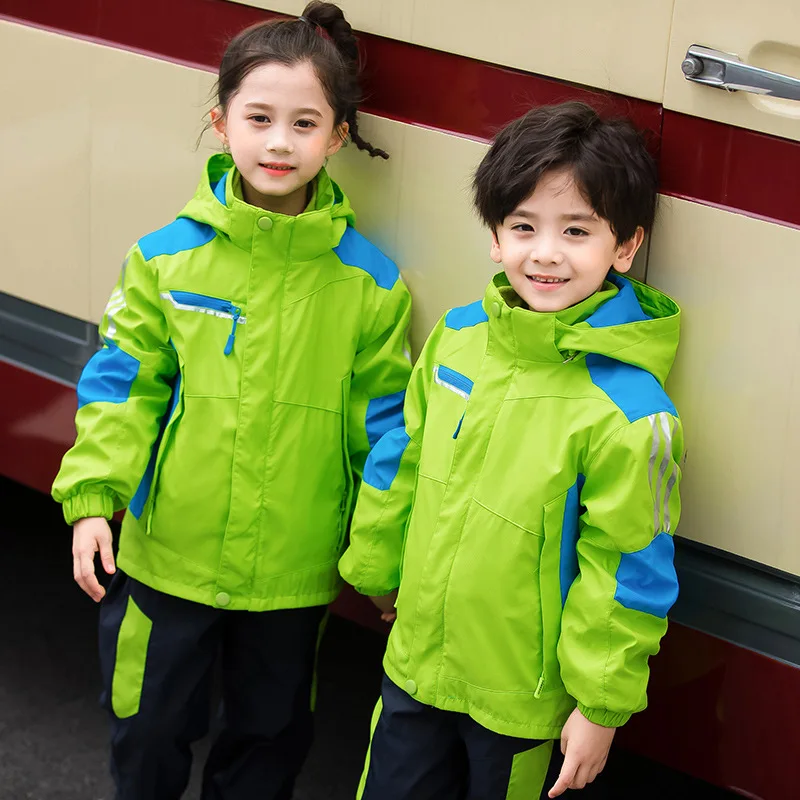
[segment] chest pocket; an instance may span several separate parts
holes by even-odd
[[[238,395],[242,345],[242,336],[237,337],[237,332],[247,321],[242,305],[228,299],[187,291],[171,290],[160,293],[165,302],[171,337],[185,364],[185,390],[188,395],[196,395],[229,397]]]
[[[456,443],[461,433],[468,402],[474,383],[469,377],[443,364],[436,364],[433,371],[433,382],[430,392],[425,429],[425,440],[429,447],[423,447],[419,474],[445,482],[449,478]]]

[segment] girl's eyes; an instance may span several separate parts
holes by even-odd
[[[265,115],[258,114],[247,117],[250,121],[258,125],[269,124],[271,119]],[[313,121],[306,119],[300,119],[295,124],[298,128],[306,130],[317,127]]]

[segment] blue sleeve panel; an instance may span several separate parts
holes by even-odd
[[[403,406],[406,392],[403,390],[396,393],[373,399],[369,401],[366,414],[366,431],[370,447],[374,448],[383,436],[391,430],[403,427],[404,422],[403,415]]]
[[[139,360],[120,349],[112,340],[106,339],[106,345],[93,356],[86,365],[77,384],[78,409],[90,403],[99,402],[122,403],[128,400],[133,383],[137,376],[140,366]]]
[[[404,428],[396,428],[383,436],[370,453],[365,465],[363,476],[364,482],[381,491],[385,491],[389,489],[398,473],[401,459],[410,441],[409,437]]]
[[[623,553],[616,573],[617,589],[615,593],[615,600],[628,609],[636,610],[664,619],[678,596],[678,582],[674,564],[674,543],[671,535],[661,532],[646,548],[634,553]]]

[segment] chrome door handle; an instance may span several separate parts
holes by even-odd
[[[800,79],[756,67],[742,62],[738,56],[699,45],[693,45],[688,48],[686,56],[681,65],[682,72],[687,80],[730,91],[743,91],[785,99],[800,100]]]

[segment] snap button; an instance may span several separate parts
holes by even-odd
[[[405,682],[405,689],[408,694],[412,695],[416,694],[418,687],[414,680],[410,679]]]
[[[268,231],[272,229],[273,225],[272,219],[268,217],[262,217],[258,219],[257,224],[260,229],[264,231]]]
[[[501,314],[501,306],[499,302],[496,301],[492,303],[491,310],[494,317],[499,318]]]
[[[225,592],[218,592],[215,598],[215,601],[218,606],[225,607],[230,603],[231,599],[230,595]]]

